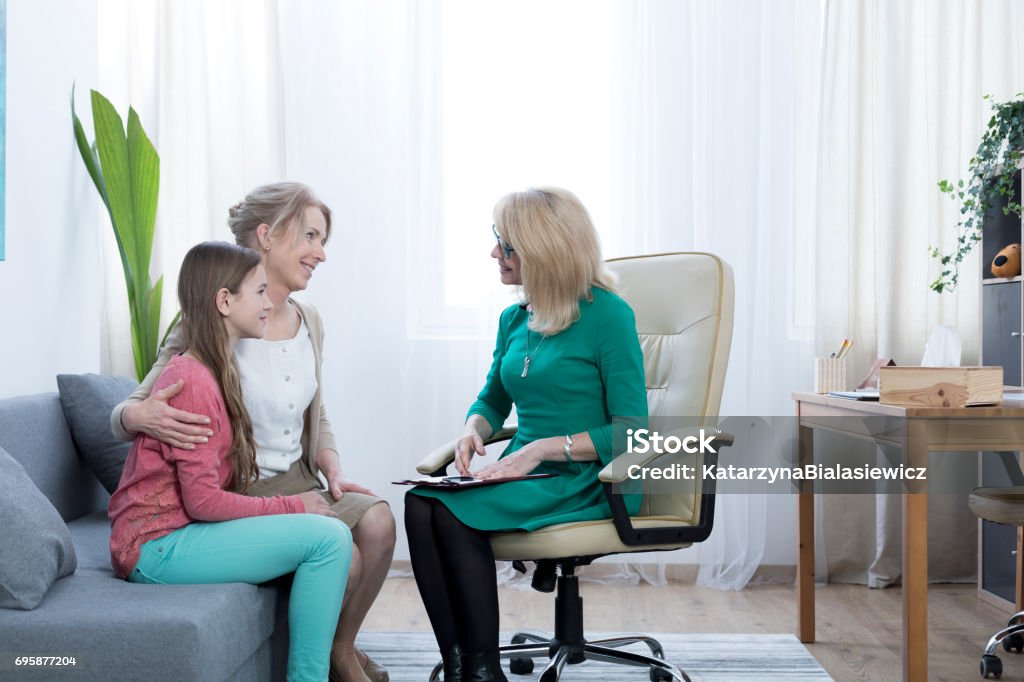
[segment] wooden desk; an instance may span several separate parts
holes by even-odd
[[[902,408],[866,401],[854,401],[807,393],[794,393],[799,423],[799,462],[801,466],[814,462],[813,430],[827,431],[901,449],[909,467],[928,467],[928,452],[993,451],[1024,451],[1024,402],[1005,402],[995,406],[964,408]],[[927,623],[927,490],[923,485],[908,480],[907,491],[902,498],[903,679],[915,682],[928,680]],[[797,560],[798,636],[803,643],[815,642],[814,579],[814,492],[800,492],[798,496],[798,555]],[[889,418],[870,421],[867,427],[862,419],[866,417]],[[1022,553],[1018,551],[1018,576],[1021,572]],[[1020,599],[1020,581],[1018,577],[1018,603]]]

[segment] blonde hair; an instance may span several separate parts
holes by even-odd
[[[236,242],[240,246],[258,249],[257,229],[262,223],[269,226],[268,236],[280,232],[287,232],[302,216],[306,208],[312,206],[318,208],[324,216],[326,224],[325,239],[329,239],[332,231],[331,210],[315,196],[309,186],[296,182],[283,182],[259,186],[253,190],[241,201],[229,208],[228,226],[235,236]]]
[[[579,320],[579,299],[592,300],[592,286],[615,292],[615,277],[604,265],[598,236],[587,210],[573,193],[560,188],[542,187],[508,194],[497,202],[493,213],[496,229],[501,237],[512,246],[520,258],[523,296],[533,310],[529,328],[542,334],[557,334]]]
[[[178,281],[178,295],[182,313],[181,326],[185,347],[213,373],[223,396],[233,435],[230,453],[233,474],[226,486],[245,492],[250,484],[259,478],[252,421],[243,401],[239,370],[235,356],[229,347],[228,332],[216,304],[217,293],[224,288],[237,295],[242,283],[262,261],[260,254],[252,249],[223,242],[203,242],[193,247],[184,257]]]

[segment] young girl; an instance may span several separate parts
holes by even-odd
[[[193,449],[176,448],[144,435],[137,437],[127,460],[119,486],[110,501],[112,563],[116,574],[133,582],[186,584],[229,582],[261,583],[294,571],[289,608],[290,645],[287,680],[326,680],[330,653],[346,584],[337,577],[347,575],[352,555],[351,531],[336,518],[323,497],[315,491],[290,496],[252,497],[242,494],[258,476],[251,420],[243,404],[238,369],[233,350],[240,338],[262,338],[271,304],[266,294],[266,275],[258,252],[223,242],[205,242],[191,249],[182,263],[178,289],[186,351],[171,358],[157,381],[156,390],[184,380],[184,388],[170,401],[179,409],[210,416],[213,435]]]

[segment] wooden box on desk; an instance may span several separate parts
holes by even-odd
[[[1003,367],[881,367],[879,382],[879,403],[909,407],[963,407],[976,405],[995,404],[1002,401],[1003,381]]]

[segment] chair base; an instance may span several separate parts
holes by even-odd
[[[578,578],[574,573],[576,566],[590,563],[591,557],[578,557],[554,561],[562,571],[557,580],[555,627],[554,635],[529,631],[518,632],[513,637],[510,645],[499,646],[500,658],[510,660],[509,670],[513,674],[529,674],[534,670],[534,658],[547,659],[547,664],[540,677],[540,682],[557,682],[566,665],[574,665],[590,660],[648,668],[651,682],[675,680],[681,682],[691,682],[689,677],[675,666],[665,660],[663,646],[655,639],[643,634],[626,634],[590,641],[585,640],[583,629],[583,613]],[[643,655],[617,649],[634,643],[643,643],[650,649],[651,655]],[[537,565],[541,583],[545,585],[551,560],[544,560],[547,566]],[[429,682],[439,681],[442,666],[439,662],[430,673]],[[536,573],[533,585],[538,586]]]
[[[554,682],[559,680],[565,666],[591,660],[649,668],[649,676],[652,681],[666,680],[677,680],[681,682],[690,682],[690,678],[675,666],[665,661],[662,647],[655,639],[639,634],[628,634],[611,638],[580,643],[561,643],[557,638],[530,632],[519,632],[513,638],[513,644],[500,647],[499,651],[502,658],[510,659],[510,672],[514,674],[530,674],[534,668],[534,658],[547,658],[548,662],[540,677],[540,682]],[[647,644],[651,651],[650,656],[619,650],[615,648],[641,642]],[[524,639],[529,639],[531,643],[516,643]]]
[[[996,633],[989,639],[980,661],[980,674],[982,678],[992,677],[999,679],[1002,673],[1002,662],[995,653],[1001,643],[1005,650],[1019,653],[1024,650],[1024,611],[1013,614],[1007,621],[1007,626]]]
[[[548,560],[538,563],[534,578],[535,588],[538,574],[553,573],[555,563],[562,571],[557,580],[557,593],[555,603],[555,631],[553,636],[534,632],[520,632],[513,636],[511,644],[499,647],[500,657],[510,659],[510,671],[514,674],[532,673],[535,658],[547,658],[548,662],[540,677],[540,682],[557,682],[565,666],[578,664],[588,660],[592,660],[649,668],[649,678],[654,682],[661,680],[675,680],[689,682],[689,678],[675,666],[665,661],[663,648],[657,640],[642,634],[627,634],[588,642],[584,636],[582,599],[579,593],[579,580],[575,573],[576,566],[589,564],[593,557],[574,557],[552,562]],[[617,649],[635,643],[645,643],[651,651],[650,657]]]

